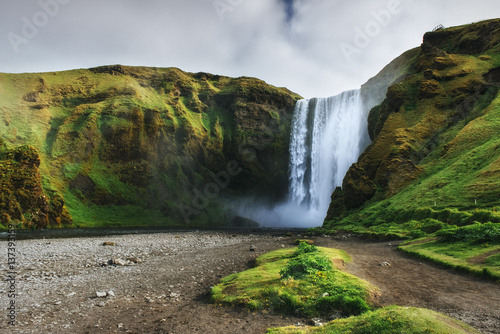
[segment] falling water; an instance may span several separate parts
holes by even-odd
[[[304,207],[312,211],[319,211],[326,213],[330,200],[330,196],[335,187],[341,186],[342,180],[348,169],[357,159],[362,148],[362,140],[366,131],[366,116],[361,99],[360,90],[352,90],[333,97],[302,100],[297,103],[292,124],[292,132],[290,148],[290,174],[289,193],[291,202]]]
[[[335,187],[340,186],[345,175],[350,166],[356,161],[367,143],[367,119],[369,106],[363,105],[360,90],[352,90],[333,97],[323,98],[316,98],[298,101],[293,115],[291,134],[289,170],[289,199],[286,203],[270,208],[243,203],[239,212],[244,216],[254,219],[262,225],[270,227],[312,227],[321,225],[328,209],[330,202],[330,197]]]

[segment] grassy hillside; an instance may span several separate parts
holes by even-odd
[[[290,122],[295,103],[301,97],[284,89],[271,86],[260,80],[251,78],[231,78],[202,73],[192,74],[173,68],[150,68],[128,67],[116,65],[54,73],[28,74],[0,74],[0,135],[9,149],[29,144],[40,156],[41,183],[45,192],[57,193],[73,218],[75,226],[172,225],[228,225],[223,204],[224,196],[230,194],[265,195],[270,200],[276,200],[285,192],[287,181],[288,147]],[[30,219],[20,219],[24,226],[30,226]],[[26,216],[35,209],[25,206]]]
[[[434,235],[437,231],[475,223],[500,223],[500,136],[500,94],[500,19],[463,26],[450,28],[426,34],[418,53],[411,60],[403,79],[389,88],[384,102],[371,110],[369,118],[369,132],[373,142],[351,168],[344,179],[342,189],[337,189],[332,196],[333,202],[324,225],[327,229],[346,229],[371,234],[414,238]],[[489,246],[500,243],[500,238],[494,238],[482,252],[492,251]],[[483,264],[496,267],[500,262],[486,259]]]

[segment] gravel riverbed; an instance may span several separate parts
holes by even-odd
[[[218,333],[265,333],[266,328],[303,323],[307,320],[267,313],[251,313],[244,309],[219,307],[209,302],[209,290],[224,276],[247,269],[258,255],[283,247],[292,247],[298,235],[288,236],[284,233],[247,233],[194,231],[150,234],[140,234],[82,237],[59,239],[17,240],[15,250],[15,299],[9,298],[8,267],[3,265],[1,273],[6,284],[0,286],[0,298],[2,305],[8,305],[11,300],[15,300],[15,326],[8,326],[8,311],[4,306],[0,333]],[[375,284],[382,290],[381,304],[386,305],[395,304],[430,308],[465,321],[485,333],[496,333],[500,325],[500,285],[439,267],[405,255],[396,250],[397,243],[368,241],[347,237],[313,237],[317,245],[345,249],[354,259],[347,266],[348,271]],[[1,262],[7,264],[7,241],[1,241]],[[383,262],[389,262],[391,266],[378,266]]]

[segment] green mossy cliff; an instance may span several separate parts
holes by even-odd
[[[384,101],[371,110],[368,122],[369,132],[372,142],[348,172],[341,188],[336,189],[332,196],[332,203],[324,224],[325,228],[366,228],[395,224],[407,224],[411,219],[428,218],[438,219],[445,224],[468,224],[475,220],[484,222],[500,220],[495,210],[500,204],[500,99],[499,93],[500,84],[500,19],[495,19],[426,33],[421,46],[402,55],[403,61],[395,62],[390,70],[384,71],[367,84],[366,90],[373,90],[373,82],[379,82],[391,73],[392,83],[387,90]],[[477,213],[482,210],[486,211],[481,219]]]
[[[73,217],[75,226],[171,225],[190,224],[204,226],[228,225],[223,200],[228,195],[262,196],[275,202],[286,193],[290,123],[295,104],[300,97],[286,89],[273,87],[258,79],[244,77],[232,78],[203,73],[187,73],[175,68],[146,68],[115,65],[71,71],[35,74],[0,74],[0,133],[4,148],[1,156],[2,184],[2,202],[0,207],[6,224],[8,219],[15,219],[25,227],[67,224]],[[23,184],[11,180],[5,168],[13,173],[25,172],[27,181]],[[18,151],[34,157],[28,165],[12,153]],[[57,213],[39,221],[32,214],[47,211]],[[47,193],[47,203],[36,202]],[[26,198],[17,194],[27,192]],[[35,184],[27,187],[26,182]]]

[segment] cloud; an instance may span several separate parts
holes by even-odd
[[[334,95],[342,91],[358,87],[401,53],[420,44],[423,34],[438,25],[452,26],[490,18],[497,9],[497,0],[484,0],[473,3],[465,0],[420,1],[404,0],[379,0],[351,2],[335,0],[217,0],[226,7],[217,8],[212,0],[150,0],[146,1],[126,0],[41,0],[32,2],[4,1],[0,4],[0,72],[29,72],[61,70],[119,63],[127,65],[168,67],[173,66],[192,72],[202,71],[225,75],[258,77],[276,86],[284,86],[306,97]],[[59,6],[57,14],[48,17],[46,24],[37,28],[38,32],[19,45],[16,53],[8,36],[13,33],[23,37],[23,26],[26,20],[34,25],[34,17],[44,10],[41,4],[55,4]],[[391,14],[390,21],[376,30],[377,14],[389,10],[394,4],[399,4],[397,13]],[[354,44],[357,32],[372,29],[367,43],[360,48]],[[341,45],[354,45],[356,52],[347,57]]]

